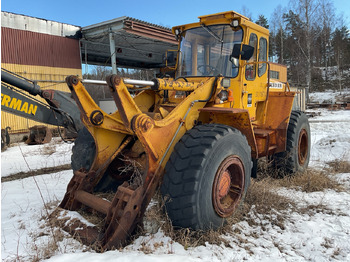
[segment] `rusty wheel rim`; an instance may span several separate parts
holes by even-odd
[[[305,129],[302,129],[299,135],[298,144],[298,160],[300,165],[303,165],[305,162],[307,158],[308,154],[308,135]]]
[[[213,205],[216,212],[219,216],[223,217],[227,217],[231,215],[234,211],[242,197],[244,190],[245,174],[244,170],[244,166],[241,160],[238,156],[229,156],[221,163],[215,176],[214,180],[212,196],[213,198]]]

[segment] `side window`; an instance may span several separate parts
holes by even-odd
[[[270,78],[274,79],[279,80],[279,72],[277,71],[270,70]]]
[[[259,41],[259,62],[263,61],[267,61],[267,41],[265,38],[261,37]],[[260,77],[265,74],[267,65],[266,63],[263,63],[259,64],[258,72],[258,76]]]
[[[257,56],[258,39],[256,34],[252,33],[250,36],[249,43],[250,46],[254,47],[254,53],[251,59],[248,61],[249,63],[256,62]],[[246,66],[246,79],[249,80],[254,80],[256,76],[256,64],[250,64]]]

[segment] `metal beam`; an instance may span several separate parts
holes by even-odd
[[[113,74],[117,74],[116,57],[115,41],[113,32],[111,30],[109,33],[110,50],[111,56],[111,60],[112,70]]]

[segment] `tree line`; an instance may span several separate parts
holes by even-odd
[[[260,15],[255,22],[260,25],[270,30],[269,53],[269,60],[275,62],[288,65],[288,81],[293,85],[309,87],[309,91],[322,91],[326,89],[342,89],[350,86],[350,30],[346,25],[343,17],[336,14],[332,0],[290,0],[290,5],[294,7],[289,10],[280,5],[276,7],[269,21],[264,15]]]
[[[302,86],[307,87],[309,92],[316,91],[322,91],[328,89],[334,89],[341,90],[345,88],[350,88],[350,28],[348,28],[342,15],[337,15],[334,7],[333,0],[290,0],[288,5],[294,8],[288,8],[278,5],[273,12],[269,21],[264,15],[259,15],[257,20],[254,21],[251,14],[247,8],[243,7],[241,13],[248,17],[253,21],[270,30],[269,45],[269,61],[287,65],[288,80],[292,86]],[[118,68],[118,74],[124,77],[147,80],[152,79],[155,75],[154,70],[140,70],[136,69],[132,70]],[[99,79],[105,79],[105,75],[111,74],[111,67],[97,66],[84,77],[88,78]]]

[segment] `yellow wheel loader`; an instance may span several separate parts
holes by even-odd
[[[173,32],[179,41],[175,78],[166,78],[147,81],[124,79],[116,75],[109,76],[106,80],[117,107],[117,111],[108,115],[98,107],[77,77],[69,76],[66,81],[81,112],[81,119],[85,127],[81,130],[73,148],[72,163],[74,173],[60,207],[67,210],[82,210],[103,215],[103,225],[99,227],[84,224],[76,220],[65,223],[65,228],[87,244],[93,244],[101,251],[120,247],[126,244],[143,215],[155,192],[159,188],[165,200],[165,206],[174,226],[203,230],[220,227],[235,211],[246,193],[251,177],[256,176],[255,165],[257,158],[271,157],[286,174],[306,170],[310,155],[310,130],[307,118],[302,112],[291,110],[295,93],[290,91],[288,84],[270,80],[270,65],[267,60],[269,35],[268,30],[250,21],[242,15],[232,11],[198,17],[200,22],[173,27]],[[108,200],[99,196],[102,191],[115,191],[113,199]],[[136,96],[131,96],[130,91],[139,91]]]

